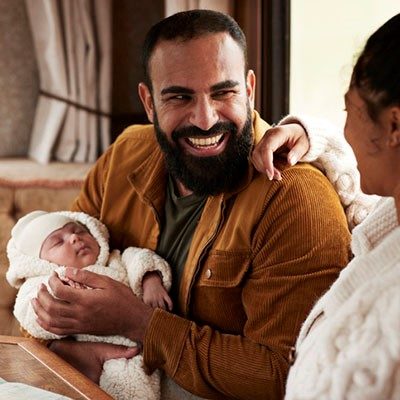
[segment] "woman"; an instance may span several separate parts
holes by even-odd
[[[347,113],[345,136],[355,153],[361,177],[361,188],[366,193],[384,196],[364,222],[353,230],[352,250],[355,256],[331,288],[317,303],[302,327],[297,343],[287,385],[286,399],[338,399],[400,399],[400,167],[400,13],[389,20],[370,37],[354,68],[349,89],[345,97]],[[269,169],[272,163],[262,159],[265,154],[270,154],[272,138],[269,143],[264,142],[258,148],[254,157],[259,169]],[[287,138],[276,139],[276,143]],[[292,142],[298,138],[291,138]]]

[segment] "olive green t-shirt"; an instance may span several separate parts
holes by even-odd
[[[172,286],[170,294],[174,304],[177,304],[179,289],[184,267],[188,254],[193,235],[203,210],[207,196],[198,196],[194,194],[182,197],[177,196],[175,191],[173,179],[169,177],[167,188],[164,217],[156,252],[167,261],[170,265],[172,273]]]

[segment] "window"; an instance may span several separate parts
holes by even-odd
[[[348,86],[352,68],[358,54],[362,49],[367,38],[382,24],[392,16],[400,12],[400,5],[398,0],[338,0],[332,1],[310,0],[291,0],[290,73],[289,112],[295,114],[307,114],[324,117],[342,128],[345,118],[343,96]]]

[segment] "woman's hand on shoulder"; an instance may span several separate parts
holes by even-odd
[[[254,166],[259,172],[267,175],[270,180],[274,179],[281,180],[281,174],[274,164],[274,158],[285,158],[289,165],[295,165],[308,151],[310,146],[308,137],[304,128],[300,124],[292,123],[291,124],[277,125],[267,130],[260,142],[256,144],[252,154],[252,161]]]

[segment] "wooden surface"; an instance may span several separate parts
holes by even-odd
[[[111,400],[112,398],[86,377],[44,346],[32,339],[19,337],[3,336],[0,335],[0,377],[7,381],[24,383],[69,397],[75,400]]]

